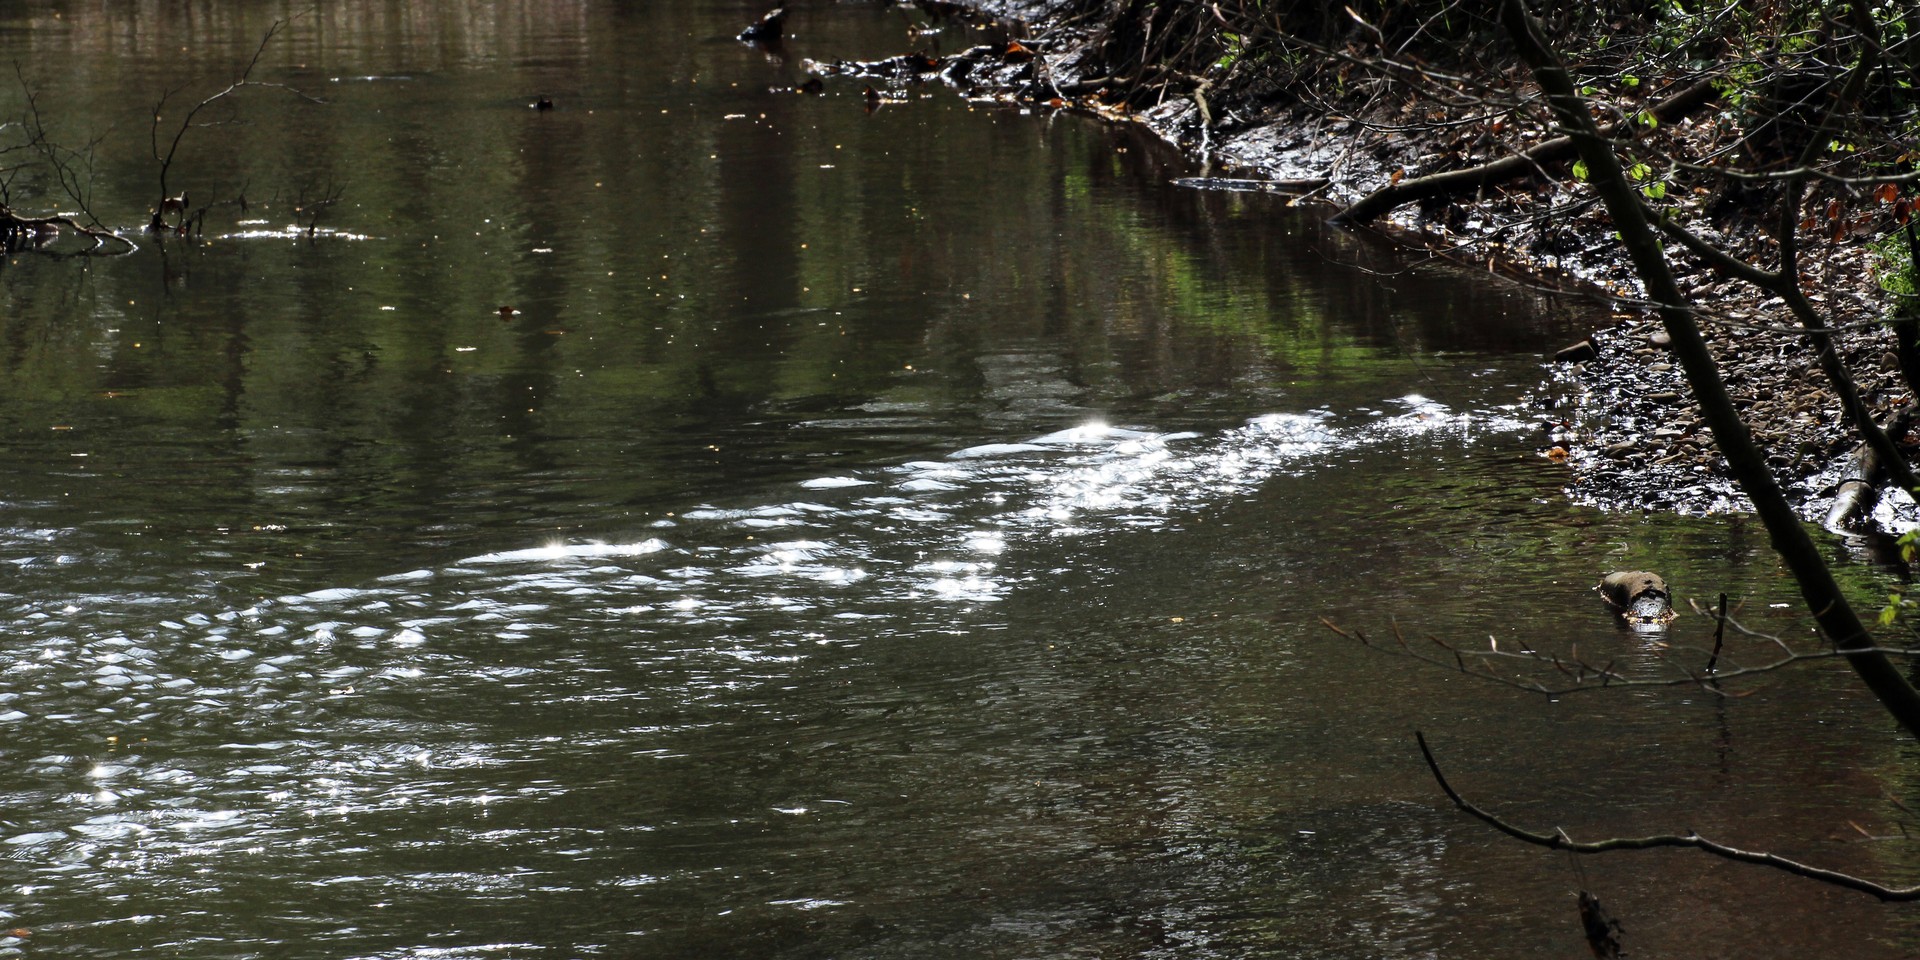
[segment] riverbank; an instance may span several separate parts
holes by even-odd
[[[1110,62],[1114,25],[1076,11],[1074,3],[1010,4],[982,0],[975,10],[1021,21],[1012,50],[952,54],[935,68],[942,78],[975,95],[1023,99],[1044,108],[1083,109],[1117,121],[1143,123],[1193,157],[1212,187],[1284,190],[1334,216],[1380,189],[1448,171],[1470,171],[1510,155],[1538,150],[1556,135],[1533,110],[1490,108],[1486,90],[1499,87],[1520,104],[1534,97],[1513,63],[1488,62],[1478,77],[1396,82],[1390,64],[1368,72],[1360,43],[1325,52],[1326,68],[1236,72],[1233,64],[1196,74],[1138,64],[1132,81],[1117,81]],[[1409,246],[1512,278],[1611,301],[1616,323],[1547,362],[1550,386],[1537,397],[1541,454],[1567,464],[1569,498],[1605,508],[1710,513],[1746,508],[1684,380],[1597,197],[1563,159],[1537,163],[1532,173],[1394,206],[1354,228],[1384,231]],[[1808,519],[1825,519],[1838,486],[1854,472],[1859,445],[1785,302],[1678,252],[1669,256],[1696,305],[1728,386],[1783,486]],[[1898,227],[1891,199],[1836,185],[1802,206],[1817,211],[1800,224],[1800,273],[1811,302],[1825,311],[1864,401],[1883,425],[1910,400],[1900,372],[1874,245]],[[1648,118],[1636,141],[1658,165],[1643,175],[1673,216],[1728,250],[1752,260],[1778,248],[1758,201],[1727,197],[1726,182],[1710,169],[1717,157],[1750,140],[1751,115],[1713,92],[1659,122]],[[1674,71],[1657,79],[1622,75],[1586,90],[1615,117],[1651,117],[1701,82],[1702,72]],[[1911,511],[1882,505],[1876,517],[1847,524],[1898,531],[1914,524]]]

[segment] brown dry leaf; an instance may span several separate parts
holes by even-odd
[[[1895,184],[1886,183],[1880,185],[1876,190],[1874,195],[1880,203],[1892,203],[1898,198],[1899,190]]]

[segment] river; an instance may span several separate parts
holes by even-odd
[[[1508,841],[1445,803],[1412,742],[1421,729],[1469,797],[1527,826],[1589,837],[1689,831],[1903,883],[1920,878],[1899,833],[1916,757],[1844,669],[1817,665],[1720,697],[1688,685],[1540,696],[1357,646],[1323,624],[1473,648],[1534,646],[1642,675],[1711,644],[1712,621],[1689,610],[1664,639],[1617,629],[1590,588],[1609,569],[1658,569],[1686,599],[1731,594],[1747,624],[1798,641],[1812,630],[1755,521],[1604,513],[1569,505],[1539,425],[1552,376],[1541,357],[1606,320],[1593,308],[1401,253],[1266,196],[1179,189],[1180,162],[1136,129],[906,87],[872,110],[855,81],[797,94],[805,61],[959,49],[997,34],[907,7],[859,2],[796,5],[780,52],[732,39],[761,10],[738,3],[263,4],[23,1],[0,6],[6,120],[36,109],[100,220],[138,239],[133,255],[87,257],[73,236],[0,265],[0,864],[0,957],[1179,957],[1531,957],[1584,955],[1573,891],[1597,892],[1641,955],[1904,957],[1920,948],[1912,911],[1674,852],[1575,860]],[[166,175],[207,217],[191,237],[142,235],[170,138],[201,102]],[[8,193],[21,210],[76,209],[25,151]],[[1733,657],[1765,660],[1769,641],[1731,637]],[[1887,586],[1857,563],[1842,571],[1865,592]],[[260,54],[247,85],[209,102]]]

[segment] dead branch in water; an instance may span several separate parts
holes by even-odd
[[[1672,847],[1692,849],[1733,861],[1764,866],[1800,877],[1867,894],[1888,902],[1920,902],[1920,886],[1890,887],[1848,874],[1803,863],[1766,852],[1736,848],[1710,840],[1695,833],[1607,839],[1587,842],[1575,841],[1564,830],[1556,828],[1553,833],[1538,833],[1512,824],[1468,801],[1448,782],[1422,732],[1416,731],[1416,740],[1435,781],[1457,808],[1509,836],[1534,845],[1579,854],[1593,854]]]
[[[38,97],[27,80],[22,66],[16,62],[14,72],[25,106],[19,120],[0,123],[0,131],[16,131],[20,139],[0,146],[0,157],[20,152],[35,159],[0,168],[0,253],[43,248],[57,240],[63,229],[92,240],[91,246],[80,253],[126,253],[135,249],[133,242],[105,227],[92,211],[91,194],[94,152],[102,138],[97,136],[78,148],[67,148],[58,143],[49,130]],[[78,211],[78,216],[57,213],[45,216],[32,216],[14,208],[13,186],[16,178],[29,169],[45,171],[65,197]]]
[[[169,191],[169,174],[187,133],[196,127],[195,121],[202,111],[248,87],[260,87],[284,90],[305,101],[317,104],[326,102],[284,83],[255,80],[251,77],[272,40],[290,21],[283,19],[275,21],[268,27],[250,59],[232,82],[222,89],[206,97],[187,110],[163,153],[160,148],[163,113],[169,100],[184,90],[185,86],[164,91],[151,110],[150,142],[153,159],[158,163],[158,195],[149,229],[156,232],[169,227],[164,218],[168,212],[178,212],[181,218],[179,228],[183,230],[187,221],[195,218],[194,212],[190,210],[185,190],[176,195]],[[197,124],[202,127],[239,122],[235,117]]]
[[[1722,697],[1739,697],[1747,694],[1724,689],[1724,683],[1769,675],[1800,664],[1845,659],[1853,652],[1837,649],[1795,650],[1776,636],[1752,630],[1730,616],[1709,614],[1719,621],[1715,637],[1728,625],[1738,633],[1775,644],[1783,652],[1779,657],[1751,665],[1730,665],[1719,644],[1711,651],[1666,643],[1663,657],[1670,663],[1680,654],[1699,655],[1706,665],[1698,670],[1674,662],[1674,675],[1655,677],[1632,677],[1617,670],[1615,661],[1596,663],[1581,656],[1577,646],[1565,654],[1544,652],[1521,641],[1516,647],[1504,647],[1490,635],[1487,649],[1470,649],[1429,634],[1425,646],[1409,641],[1397,622],[1392,624],[1393,644],[1381,643],[1360,630],[1342,627],[1323,617],[1320,622],[1337,635],[1371,649],[1454,670],[1465,675],[1531,693],[1556,696],[1621,687],[1697,687]],[[1563,677],[1563,682],[1551,683],[1526,674],[1500,672],[1495,665],[1518,665],[1541,675]],[[1920,648],[1876,648],[1872,651],[1886,656],[1920,659]]]

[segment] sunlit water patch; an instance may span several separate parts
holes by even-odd
[[[1499,416],[1464,415],[1412,396],[1378,412],[1273,414],[1214,435],[1093,425],[801,482],[791,498],[694,505],[624,541],[537,544],[262,602],[241,610],[196,609],[192,597],[16,599],[18,638],[0,654],[0,718],[19,777],[0,819],[25,890],[67,891],[137,913],[140,885],[127,880],[164,862],[199,871],[210,894],[228,870],[263,870],[298,889],[348,887],[372,901],[423,885],[509,900],[558,883],[573,891],[632,879],[614,867],[560,881],[537,870],[476,875],[468,866],[395,874],[328,858],[402,842],[383,833],[389,817],[443,817],[450,830],[480,816],[508,832],[452,835],[452,850],[519,845],[537,865],[543,844],[567,841],[563,827],[535,828],[543,806],[632,777],[630,765],[677,756],[684,734],[792,709],[764,693],[855,667],[865,650],[933,640],[957,629],[992,629],[998,601],[1051,575],[1022,563],[1022,545],[1105,532],[1167,528],[1283,474],[1325,469],[1356,449],[1385,444],[1462,443],[1522,426]],[[61,556],[57,531],[17,530],[14,544],[46,544],[49,563]],[[617,830],[654,830],[643,813]],[[810,910],[831,900],[792,900]],[[556,719],[573,733],[556,741]]]
[[[221,234],[216,239],[227,240],[306,240],[331,239],[357,241],[373,240],[371,235],[337,228],[293,223],[277,225],[265,220],[244,220],[239,222],[240,229]]]

